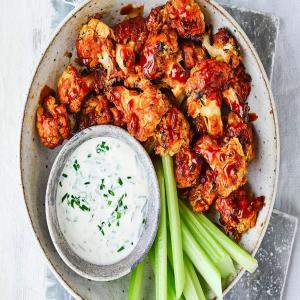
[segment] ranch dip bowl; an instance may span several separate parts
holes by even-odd
[[[55,160],[49,176],[46,192],[46,219],[51,238],[57,251],[65,263],[73,270],[80,275],[91,280],[100,281],[110,281],[121,277],[127,274],[143,259],[150,249],[156,236],[159,220],[160,202],[159,189],[155,171],[150,158],[140,143],[133,138],[123,129],[109,125],[89,127],[73,136],[62,148]]]

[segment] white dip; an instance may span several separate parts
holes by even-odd
[[[147,205],[147,184],[145,170],[134,151],[125,142],[109,137],[100,137],[86,141],[75,150],[66,163],[59,180],[56,198],[59,224],[65,238],[70,246],[77,255],[88,262],[100,265],[106,265],[115,263],[128,256],[137,243],[144,227]]]

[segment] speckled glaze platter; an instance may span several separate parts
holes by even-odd
[[[52,164],[60,149],[52,151],[46,149],[40,145],[35,128],[35,113],[41,88],[47,83],[51,87],[56,89],[56,83],[65,66],[74,61],[75,55],[74,43],[80,26],[87,21],[88,17],[99,12],[103,14],[105,23],[112,24],[119,22],[123,18],[119,13],[121,7],[129,3],[137,6],[143,4],[147,15],[152,7],[163,4],[165,0],[143,1],[93,0],[86,1],[68,15],[58,28],[52,37],[38,64],[33,76],[24,110],[20,142],[20,165],[25,202],[32,227],[51,269],[63,286],[77,299],[126,299],[128,284],[128,276],[112,282],[101,283],[90,281],[79,276],[66,266],[60,258],[51,241],[46,222],[45,209],[45,194],[48,177]],[[279,168],[279,137],[276,111],[268,80],[260,60],[257,54],[246,35],[239,26],[225,10],[213,1],[203,0],[198,0],[208,23],[213,24],[214,28],[226,27],[234,34],[241,46],[245,60],[246,69],[252,78],[252,89],[249,99],[250,108],[260,116],[254,124],[257,144],[257,159],[250,165],[249,182],[253,191],[258,195],[263,194],[266,198],[264,207],[259,215],[256,227],[247,232],[239,243],[254,255],[258,249],[265,233],[271,214],[275,198]],[[153,283],[151,270],[147,270],[144,285],[144,291],[145,299],[153,299]],[[231,289],[245,271],[241,270],[229,284],[224,293]],[[74,54],[71,59],[63,54],[70,51]]]

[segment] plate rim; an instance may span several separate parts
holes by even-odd
[[[54,266],[48,256],[33,225],[32,217],[30,215],[24,188],[23,177],[24,177],[22,168],[23,162],[22,151],[23,137],[22,133],[24,128],[25,112],[27,104],[30,100],[29,95],[32,85],[38,70],[44,58],[46,53],[54,41],[54,40],[69,20],[93,0],[84,0],[67,14],[49,37],[41,50],[32,72],[28,86],[26,89],[25,100],[21,111],[22,113],[21,126],[19,126],[19,134],[18,138],[19,142],[19,177],[21,181],[22,193],[26,209],[26,214],[38,245],[43,255],[46,259],[47,265],[61,285],[76,299],[83,299],[83,297],[70,286],[63,276]],[[252,43],[242,28],[228,12],[219,4],[213,0],[202,0],[215,9],[225,18],[229,21],[234,29],[236,29],[240,36],[246,44],[257,64],[266,88],[273,113],[271,114],[274,125],[274,134],[276,139],[275,146],[275,154],[276,163],[274,183],[272,193],[272,195],[267,216],[264,222],[264,226],[254,249],[251,254],[254,256],[258,250],[265,235],[272,213],[277,192],[279,174],[280,172],[280,140],[277,110],[273,95],[267,75],[260,59]],[[223,292],[223,296],[226,295],[245,273],[245,269],[242,268],[237,275]]]

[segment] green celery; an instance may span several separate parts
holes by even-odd
[[[227,278],[231,275],[235,273],[235,269],[232,261],[229,255],[214,239],[203,225],[199,221],[194,213],[181,201],[179,201],[180,213],[182,218],[194,237],[205,251],[206,253],[211,259],[218,269],[220,273],[222,278]]]
[[[216,267],[212,262],[205,252],[200,246],[189,231],[184,222],[181,223],[182,233],[183,247],[184,251],[189,258],[192,262],[198,271],[203,277],[215,293],[219,299],[222,299],[222,290],[221,277],[220,273]]]
[[[167,297],[167,227],[166,204],[165,185],[161,162],[157,159],[155,162],[155,167],[159,185],[160,191],[160,198],[161,202],[160,209],[160,221],[156,238],[154,248],[155,246],[155,257],[157,258],[155,261],[155,269],[156,271],[155,278],[156,300],[165,300]]]
[[[142,298],[142,286],[144,274],[144,261],[143,261],[138,265],[137,265],[135,269],[132,271],[131,275],[129,288],[128,293],[128,300],[141,300]]]
[[[193,299],[204,300],[206,299],[199,280],[193,265],[189,259],[186,255],[184,255],[185,269],[188,276],[187,275],[188,280],[192,282],[197,296],[197,297]]]
[[[181,228],[179,211],[178,206],[178,200],[176,183],[174,175],[173,162],[172,157],[165,155],[167,156],[162,156],[162,160],[165,182],[167,201],[167,207],[169,219],[169,223],[171,238],[173,258],[175,283],[176,296],[177,300],[182,294],[185,283],[185,275],[183,257],[182,245]]]
[[[208,230],[211,235],[229,254],[235,261],[248,271],[252,273],[256,270],[257,266],[257,262],[255,258],[254,258],[226,235],[213,223],[206,217],[202,213],[196,216],[200,223]]]

